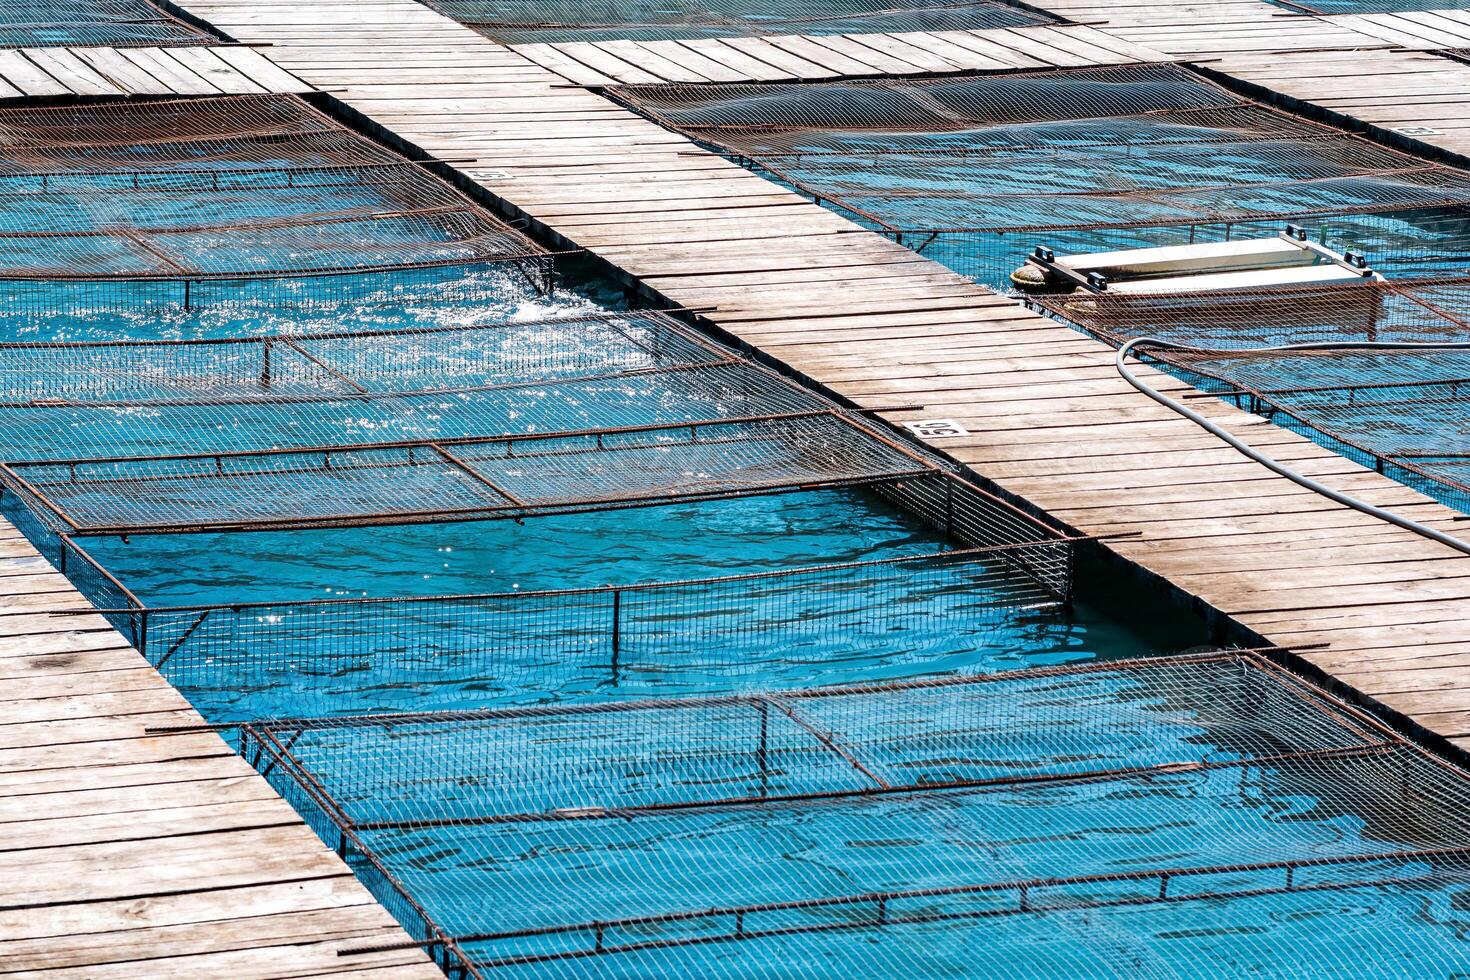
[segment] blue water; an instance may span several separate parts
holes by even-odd
[[[655,89],[632,96],[640,107],[752,162],[754,168],[878,229],[897,233],[925,255],[985,284],[1006,289],[1009,275],[1037,244],[1052,247],[1058,255],[1274,235],[1290,220],[1336,249],[1360,251],[1383,273],[1398,276],[1463,271],[1470,261],[1470,174],[1423,161],[1247,101],[1170,66],[915,81],[907,84],[833,83],[771,87],[724,86],[692,96],[682,91]]]
[[[760,398],[760,377],[746,368],[713,368],[650,376],[559,380],[505,389],[455,391],[287,403],[238,404],[230,406],[158,405],[111,408],[65,406],[0,408],[0,436],[12,460],[76,459],[358,445],[400,441],[574,431],[777,414],[813,408],[814,402],[801,395]]]
[[[91,553],[149,606],[183,608],[117,618],[210,721],[573,703],[947,675],[1175,652],[1204,638],[1198,621],[1172,614],[1085,566],[1077,602],[1065,610],[1014,560],[921,561],[742,583],[614,592],[599,587],[789,570],[808,565],[926,555],[954,544],[862,491],[826,491],[526,520],[303,532],[202,534],[87,540]],[[874,757],[896,786],[959,773],[1069,775],[1171,761],[1226,766],[1003,787],[934,790],[613,819],[601,817],[416,829],[362,829],[360,838],[448,930],[507,929],[717,906],[1042,877],[1354,855],[1470,841],[1453,799],[1460,784],[1403,751],[1304,764],[1268,761],[1278,752],[1358,746],[1358,726],[1315,728],[1274,710],[1279,703],[1200,675],[1147,699],[1123,683],[983,693],[960,706],[886,697],[845,712],[812,705],[810,714]],[[1035,975],[1291,975],[1302,970],[1293,942],[1314,954],[1330,936],[1369,946],[1352,959],[1360,975],[1442,975],[1465,962],[1459,896],[1445,879],[1421,890],[1428,861],[1400,857],[1374,863],[1375,884],[1354,890],[1246,897],[1281,885],[1281,868],[1228,874],[1211,887],[1237,897],[1122,909],[1075,909],[1156,894],[1161,882],[1092,884],[1036,897],[1059,912],[1019,912],[1014,887],[963,898],[905,898],[891,913],[921,917],[1006,912],[989,919],[816,933],[527,966],[534,975]],[[726,795],[745,786],[755,730],[748,715],[713,728],[714,743],[682,758],[649,747],[687,731],[670,717],[641,745],[630,731],[556,731],[483,743],[454,739],[418,747],[400,730],[358,754],[349,734],[331,728],[311,763],[351,755],[332,792],[433,817],[439,804],[604,806],[618,788]],[[187,310],[166,289],[129,313],[125,289],[17,295],[4,327],[16,338],[210,337],[459,322],[587,309],[610,292],[596,283],[544,297],[505,278],[463,285],[449,275],[408,302],[391,281],[312,299],[310,282],[191,294]],[[375,417],[304,408],[268,420],[241,406],[134,413],[63,429],[58,408],[0,426],[25,451],[264,445],[313,433],[408,431],[422,420],[395,400]],[[605,389],[562,401],[464,413],[425,411],[432,433],[510,424],[562,426],[577,412],[700,412],[697,398],[671,387],[630,408]],[[760,774],[785,786],[822,787],[802,766],[816,756],[820,778],[868,786],[779,717]],[[843,906],[756,918],[751,929],[865,921],[870,910]],[[580,948],[586,935],[478,944],[476,958]],[[702,918],[690,926],[623,927],[610,940],[635,943],[712,927]],[[496,598],[414,603],[362,601],[491,592]],[[1310,961],[1329,972],[1346,962],[1327,951]],[[1343,884],[1330,873],[1302,871],[1303,881]],[[1187,874],[1175,894],[1203,888]],[[579,596],[526,594],[590,588]]]
[[[655,94],[650,104],[661,117],[696,128],[752,116],[767,128],[704,131],[712,143],[731,138],[758,170],[851,212],[871,228],[888,231],[926,256],[999,291],[1010,289],[1009,278],[1037,245],[1063,255],[1275,236],[1288,220],[1333,250],[1357,252],[1387,279],[1464,276],[1470,268],[1470,173],[1422,161],[1255,105],[1230,105],[1231,96],[1196,83],[1169,82],[1169,69],[1153,69],[1160,86],[1145,86],[1122,70],[920,85],[890,92],[861,86],[794,86],[661,103]],[[1461,510],[1470,505],[1470,484],[1463,460],[1464,404],[1441,393],[1379,405],[1301,407],[1301,398],[1277,401],[1301,419],[1278,414],[1275,421]],[[1217,318],[1165,304],[1150,317],[1144,303],[1099,324],[1114,336],[1148,334],[1187,343],[1228,346],[1334,339],[1358,326],[1350,306],[1322,295],[1313,309],[1292,306],[1286,297],[1242,313],[1211,297]],[[1409,303],[1392,298],[1380,315],[1382,340],[1418,324],[1391,324]],[[1284,362],[1273,378],[1256,371],[1258,386],[1277,389],[1300,383]],[[930,96],[954,112],[946,118],[923,105],[915,92]],[[1451,297],[1445,308],[1462,312],[1464,297]]]
[[[430,0],[428,5],[477,28],[502,43],[647,40],[795,34],[812,35],[991,29],[1032,26],[1052,22],[1050,16],[1001,2],[978,0],[957,3],[950,0],[910,0],[902,5],[872,0],[807,0],[798,4],[761,1],[734,5],[718,0],[672,4],[640,2],[620,4],[616,9],[583,0],[553,0],[533,8],[500,0]]]
[[[847,695],[788,702],[898,786],[938,786],[991,774],[1096,773],[1085,780],[863,796],[863,778],[775,712],[766,724],[749,705],[668,707],[629,714],[446,720],[281,732],[297,760],[360,825],[359,838],[451,932],[483,935],[585,923],[583,928],[467,943],[464,951],[499,976],[760,976],[780,961],[783,976],[825,976],[850,967],[925,976],[1241,976],[1455,976],[1470,963],[1464,906],[1470,866],[1414,853],[1470,842],[1462,779],[1408,750],[1380,748],[1383,732],[1326,717],[1308,698],[1257,673],[1201,665],[952,686],[892,695]],[[722,798],[826,791],[849,794],[839,799],[707,805]],[[979,892],[893,897],[881,907],[859,895],[985,885]],[[1215,768],[1106,776],[1114,766],[1204,763]],[[706,805],[670,812],[597,810],[683,801]],[[798,907],[708,916],[701,911],[771,902]],[[595,921],[671,914],[690,918],[593,928]],[[1311,760],[1271,760],[1288,750],[1340,753]],[[780,937],[706,943],[740,930]],[[1297,943],[1328,952],[1306,969]],[[449,817],[453,827],[412,827],[406,822]],[[1017,883],[1082,877],[1093,880],[1019,888]],[[494,822],[506,814],[540,814],[540,819]],[[803,907],[799,903],[845,897],[841,904]],[[495,967],[520,956],[550,960]],[[610,952],[583,958],[596,942]],[[569,760],[566,744],[586,746]]]
[[[536,251],[520,235],[432,175],[288,95],[173,100],[139,109],[132,106],[54,106],[44,114],[7,109],[3,123],[11,145],[26,149],[8,155],[0,172],[1,265],[11,275],[44,277],[247,276],[406,267],[526,256]]]
[[[220,338],[274,334],[328,333],[439,326],[464,326],[511,320],[533,320],[620,308],[622,291],[603,281],[569,277],[556,292],[544,295],[511,265],[484,265],[381,274],[252,280],[201,281],[190,284],[187,307],[182,282],[86,283],[0,282],[0,329],[7,340],[40,342]]]
[[[1028,578],[1000,561],[934,561],[629,593],[620,600],[619,651],[610,649],[611,599],[607,594],[517,598],[515,594],[701,579],[929,554],[954,547],[938,534],[861,491],[819,491],[698,504],[492,522],[335,530],[87,539],[86,547],[149,607],[269,602],[262,608],[214,610],[198,625],[192,609],[150,615],[148,654],[206,715],[214,719],[464,708],[515,703],[779,688],[1102,659],[1191,646],[1203,637],[1197,622],[1165,614],[1146,633],[1111,617],[1105,597],[1065,610]],[[499,599],[396,604],[309,605],[315,600],[476,595],[510,593]]]
[[[20,0],[7,3],[0,11],[0,41],[9,47],[80,46],[97,45],[171,45],[201,43],[205,37],[187,25],[169,19],[148,0]]]

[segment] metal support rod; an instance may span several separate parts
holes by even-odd
[[[1015,892],[1018,900],[1011,912],[1047,911],[1053,907],[1032,903],[1032,890],[1146,881],[1160,877],[1209,877],[1277,869],[1289,874],[1299,867],[1334,867],[1370,864],[1387,860],[1432,863],[1470,858],[1470,848],[1452,847],[1270,861],[1247,864],[1178,867],[1019,880],[974,883],[708,909],[455,937],[454,942],[490,942],[580,933],[593,935],[594,943],[584,947],[498,958],[486,963],[497,966],[548,962],[604,953],[708,943],[768,936],[975,917],[981,918],[1008,914],[1004,906],[960,913],[921,913],[893,916],[887,906],[892,902]],[[1274,894],[1290,891],[1322,890],[1435,879],[1437,872],[1427,876],[1374,878],[1362,881],[1332,881],[1302,886],[1289,879],[1284,886],[1199,891],[1160,898],[1150,895],[1100,900],[1067,906],[1095,908]],[[741,932],[656,938],[610,947],[601,939],[609,928],[664,925],[726,917],[740,920]],[[874,915],[757,930],[747,928],[744,918],[752,915],[856,906],[873,905]],[[343,949],[345,956],[413,947],[426,943],[399,942]]]
[[[622,589],[613,589],[612,593],[611,643],[611,676],[614,686],[619,682],[619,664],[621,645],[621,623]]]
[[[759,730],[757,750],[757,760],[760,770],[761,777],[760,796],[764,799],[769,793],[769,762],[768,758],[769,718],[769,704],[763,699],[757,702],[757,706],[759,717]]]

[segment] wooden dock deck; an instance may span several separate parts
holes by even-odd
[[[1460,154],[1469,135],[1470,67],[1438,53],[1459,44],[1464,14],[1307,17],[1255,0],[1042,1],[1070,24],[1013,30],[639,43],[501,45],[410,0],[189,0],[184,7],[250,47],[205,49],[244,79],[228,81],[203,54],[150,56],[135,49],[72,49],[65,54],[0,53],[0,96],[211,94],[235,85],[323,91],[424,155],[446,161],[552,236],[591,251],[666,303],[709,309],[712,323],[862,407],[922,404],[924,410],[883,414],[894,423],[936,415],[956,419],[970,434],[932,442],[997,487],[1084,533],[1140,532],[1104,545],[1143,574],[1178,591],[1239,638],[1299,647],[1320,670],[1450,743],[1470,748],[1470,562],[1452,550],[1336,504],[1276,476],[1130,388],[1114,372],[1112,351],[653,124],[583,86],[638,82],[821,79],[1187,60],[1310,105]],[[338,958],[340,947],[404,934],[282,800],[213,733],[149,735],[150,726],[195,723],[196,714],[99,616],[51,615],[84,602],[8,524],[0,527],[0,819],[10,830],[0,863],[0,975],[433,978],[440,973],[417,951]],[[1451,532],[1467,529],[1450,509],[1264,420],[1210,400],[1195,405],[1258,448],[1333,486]],[[1188,390],[1180,380],[1144,371],[1164,391]]]
[[[9,522],[0,519],[0,911],[0,977],[44,977],[48,980],[205,977],[442,980],[443,973],[418,949],[341,958],[345,947],[406,939],[404,930],[274,789],[211,730],[159,735],[149,729],[204,724],[188,703],[87,602]],[[308,92],[310,87],[247,47],[177,47],[0,49],[0,106],[19,98],[171,96]]]
[[[1106,547],[1249,637],[1285,645],[1330,644],[1305,659],[1370,698],[1463,748],[1470,745],[1470,562],[1452,550],[1324,499],[1254,464],[1127,386],[1113,371],[1113,351],[732,164],[582,88],[587,68],[618,80],[675,73],[648,56],[674,53],[653,43],[619,50],[617,65],[570,46],[533,48],[537,62],[407,0],[338,0],[306,6],[277,0],[194,0],[189,9],[239,41],[271,44],[271,58],[428,156],[456,160],[456,169],[556,236],[598,255],[671,304],[715,308],[711,321],[807,377],[867,408],[923,402],[924,412],[885,416],[898,423],[918,414],[956,418],[971,434],[933,442],[993,484],[1085,533],[1143,532]],[[1452,532],[1462,528],[1449,508],[1292,433],[1221,403],[1205,402],[1203,410],[1257,447],[1340,489]],[[1259,23],[1283,45],[1335,45],[1347,37],[1355,48],[1382,49],[1392,43],[1249,0],[1190,5],[1189,23]],[[1104,23],[1096,29],[1173,54],[1185,49]],[[1106,8],[1146,26],[1160,4]],[[1072,20],[1102,19],[1102,10],[1054,7]],[[1021,31],[1010,31],[1010,52],[1026,55]],[[1039,41],[1030,56],[1045,62],[1055,48]],[[1437,57],[1361,50],[1356,57]],[[690,54],[685,67],[696,74],[709,65]],[[1166,391],[1186,387],[1155,373]]]
[[[880,35],[780,36],[740,39],[515,45],[510,49],[570,81],[595,86],[657,82],[723,82],[815,80],[849,77],[887,77],[962,71],[1001,71],[1164,62],[1171,59],[1166,54],[1109,35],[1084,25],[972,31],[909,32]]]
[[[151,47],[118,48],[95,47],[0,49],[0,100],[32,98],[167,96],[282,93],[303,94],[313,89],[246,46],[189,46],[173,48]]]
[[[308,976],[428,980],[443,976],[420,950],[341,958],[340,948],[405,938],[401,927],[268,783],[214,732],[150,734],[149,728],[203,725],[189,704],[99,615],[53,615],[56,610],[86,610],[87,602],[9,523],[0,521],[0,892],[0,977],[86,978],[149,977],[283,978]]]

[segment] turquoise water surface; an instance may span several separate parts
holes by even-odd
[[[516,931],[609,918],[980,884],[984,893],[904,896],[886,912],[914,920],[877,928],[863,902],[759,914],[753,938],[648,951],[643,943],[728,929],[700,916],[684,924],[624,925],[607,938],[629,951],[485,968],[534,976],[830,975],[855,970],[947,976],[1186,974],[1294,976],[1293,941],[1315,951],[1330,935],[1363,944],[1362,975],[1447,974],[1463,962],[1458,868],[1418,856],[1374,860],[1365,884],[1343,872],[1293,871],[1332,891],[1280,891],[1283,861],[1360,857],[1470,842],[1452,799],[1460,784],[1366,725],[1298,723],[1255,689],[1187,673],[1165,689],[1140,691],[1133,680],[987,691],[962,702],[878,697],[843,710],[803,705],[798,711],[880,761],[897,792],[642,815],[359,829],[358,838],[450,932]],[[85,538],[85,548],[154,611],[117,618],[210,721],[560,705],[951,676],[1174,653],[1203,641],[1204,629],[1084,562],[1075,603],[1064,608],[1027,567],[992,555],[967,562],[928,557],[958,545],[864,490],[824,490],[510,521],[304,531]],[[766,782],[820,791],[872,788],[790,721],[758,730],[750,712],[719,722],[707,743],[674,745],[689,730],[671,719],[641,743],[634,728],[573,729],[419,745],[393,725],[382,745],[363,747],[344,729],[299,746],[305,765],[346,758],[329,788],[362,807],[358,818],[480,816],[552,806],[605,807],[623,790],[675,801],[747,792],[754,757]],[[125,416],[121,437],[138,446],[228,444],[249,413],[217,404],[187,415]],[[586,929],[468,944],[468,954],[485,963],[585,948]],[[279,331],[266,308],[234,321],[220,308],[191,312],[161,332],[202,337]],[[109,313],[67,324],[25,322],[26,335],[100,339],[127,334],[129,318]],[[912,562],[643,591],[628,586],[908,557]],[[1128,871],[1127,883],[1053,889],[1019,908],[1014,881]],[[595,285],[547,297],[508,293],[495,312],[587,310]],[[292,321],[291,329],[406,321],[351,302]],[[1161,886],[1157,874],[1179,874],[1184,904],[1119,906]],[[412,930],[418,924],[352,847],[348,859]],[[984,778],[1034,774],[1038,784],[923,788],[961,775]],[[691,412],[682,391],[662,387],[647,395],[656,412]],[[1224,873],[1207,889],[1198,883],[1201,866],[1260,864]],[[593,392],[579,406],[598,417],[623,405]],[[287,768],[271,777],[311,815]],[[432,304],[408,316],[414,322],[453,322]],[[1273,759],[1294,752],[1326,753],[1303,763]],[[1181,762],[1182,770],[1111,772]],[[533,406],[518,424],[548,424]]]
[[[1197,624],[1170,615],[1142,631],[1114,619],[1112,596],[1060,608],[1055,597],[1002,560],[934,560],[626,593],[620,600],[618,655],[611,650],[611,597],[605,592],[546,596],[527,593],[749,575],[945,552],[957,545],[863,491],[834,490],[511,521],[334,530],[86,539],[87,550],[150,607],[187,607],[149,616],[148,656],[156,662],[178,643],[161,668],[206,714],[221,720],[399,710],[433,710],[516,703],[777,688],[1111,658],[1190,646],[1203,636]],[[485,595],[496,599],[386,603],[349,601],[381,598]],[[201,605],[259,602],[256,608],[214,610],[191,631]]]

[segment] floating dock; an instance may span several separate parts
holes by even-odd
[[[1470,16],[1460,13],[1311,16],[1252,0],[1175,4],[1049,0],[1039,6],[1082,25],[831,37],[500,45],[412,0],[190,0],[187,11],[248,47],[214,49],[223,69],[195,54],[69,49],[67,56],[0,51],[1,96],[189,93],[197,85],[323,92],[395,141],[564,243],[588,250],[661,302],[693,309],[761,354],[895,424],[942,416],[965,431],[930,441],[997,489],[1084,534],[1112,536],[1100,546],[1186,598],[1229,638],[1294,648],[1319,671],[1430,735],[1470,750],[1470,563],[1456,551],[1347,508],[1272,473],[1131,388],[1115,372],[1113,351],[619,106],[585,86],[656,82],[809,80],[1187,61],[1290,103],[1456,156],[1470,147],[1470,66],[1432,52],[1470,45]],[[0,734],[0,800],[11,826],[0,878],[22,883],[0,901],[0,975],[47,966],[50,976],[166,975],[428,977],[441,975],[417,950],[337,959],[338,946],[402,932],[284,802],[212,732],[155,736],[149,728],[198,723],[191,709],[99,616],[74,615],[83,600],[9,527],[0,532],[0,662],[8,710]],[[1266,420],[1210,399],[1191,404],[1256,448],[1337,489],[1453,534],[1466,528],[1454,510]],[[1158,371],[1142,372],[1163,392],[1184,393],[1190,386]]]
[[[0,525],[0,825],[5,829],[0,862],[0,975],[104,978],[132,976],[379,977],[432,980],[443,974],[417,949],[342,959],[339,950],[367,942],[390,942],[405,935],[401,927],[292,808],[106,621],[13,527]]]
[[[1328,500],[1266,470],[1130,387],[1116,374],[1110,349],[710,152],[582,87],[588,68],[609,76],[653,73],[678,49],[663,42],[602,45],[606,58],[569,45],[531,46],[538,63],[410,0],[312,5],[200,0],[190,10],[237,40],[264,45],[277,64],[361,114],[408,148],[443,161],[551,234],[602,258],[667,304],[712,309],[707,319],[762,353],[866,409],[923,404],[923,411],[881,413],[895,424],[926,417],[952,418],[969,433],[931,442],[998,488],[1085,534],[1122,535],[1102,545],[1149,576],[1180,590],[1228,633],[1290,647],[1328,646],[1301,655],[1325,673],[1435,735],[1470,748],[1470,566],[1453,550]],[[920,50],[969,71],[978,47],[1014,62],[1057,64],[1065,56],[1075,65],[1137,62],[1154,48],[1164,62],[1192,53],[1163,35],[1149,41],[1110,22],[1100,27],[1035,29],[882,36],[886,54]],[[1336,488],[1448,532],[1463,528],[1450,508],[1257,416],[1208,399],[1193,406],[1268,454]],[[1282,44],[1338,46],[1343,39],[1316,21],[1250,0],[1220,4],[1219,22],[1266,23]],[[1428,58],[1413,52],[1327,51],[1270,60],[1304,77],[1327,60]],[[823,79],[853,69],[832,38],[811,38],[830,54],[802,48]],[[693,48],[684,64],[653,77],[668,82],[710,69]],[[1160,372],[1145,373],[1161,390],[1179,393],[1190,387]],[[1114,11],[1119,24],[1163,8],[1143,5]],[[572,53],[587,56],[563,75],[544,67]],[[1096,32],[1117,33],[1127,44],[1099,43]],[[1364,48],[1383,48],[1390,42],[1362,37]],[[1466,78],[1470,67],[1438,58]],[[1057,10],[1079,20],[1090,10]]]

